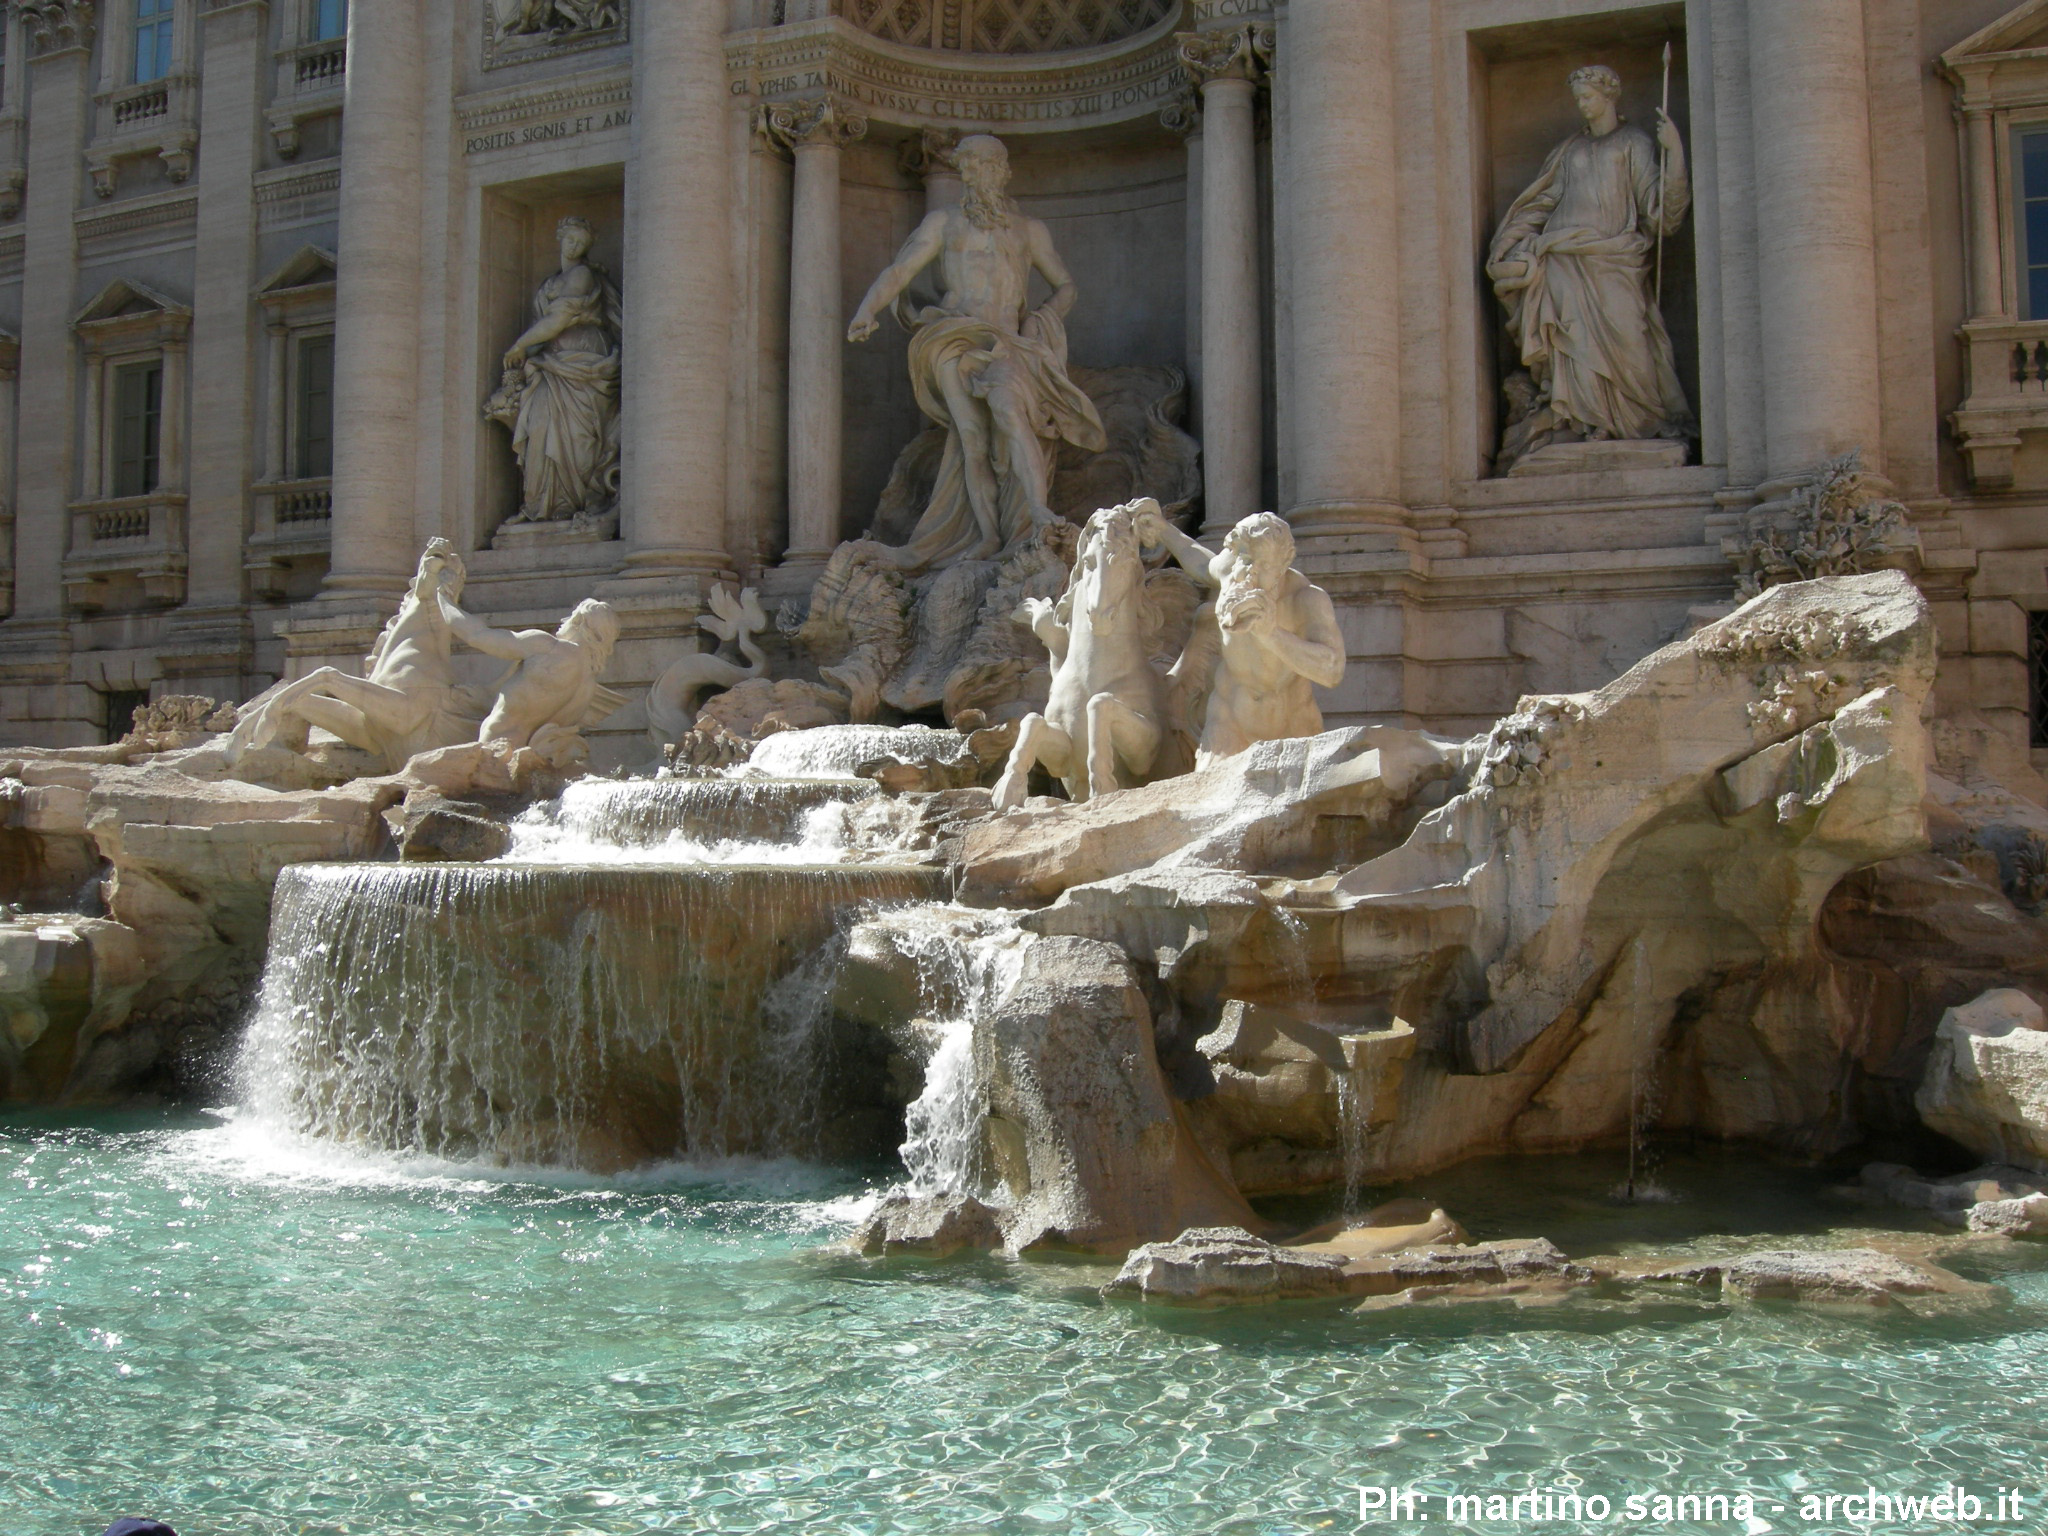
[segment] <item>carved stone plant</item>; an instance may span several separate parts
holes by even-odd
[[[1863,473],[1860,451],[1854,450],[1819,465],[1810,482],[1794,493],[1789,508],[1747,518],[1741,535],[1724,546],[1737,567],[1737,596],[1746,600],[1775,585],[1832,576],[1858,575],[1900,566],[1918,556],[1921,544],[1904,505],[1872,489]]]

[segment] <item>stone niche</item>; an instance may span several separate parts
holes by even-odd
[[[1067,321],[1070,363],[1078,371],[1163,366],[1187,371],[1187,159],[1181,141],[1148,117],[1134,122],[1055,135],[998,131],[1012,158],[1011,194],[1025,212],[1046,222],[1080,292]],[[868,530],[899,455],[927,425],[915,403],[906,369],[907,335],[892,316],[869,342],[845,348],[844,511],[840,537],[853,538]],[[847,146],[842,164],[842,314],[851,317],[866,290],[925,214],[927,193],[915,144],[903,131],[875,125],[868,136]],[[938,295],[929,274],[910,291],[910,304],[934,302]],[[1030,303],[1037,306],[1049,293],[1042,279],[1034,278]],[[902,527],[879,530],[893,542],[909,532]],[[1192,432],[1192,392],[1181,425]]]
[[[1504,313],[1484,270],[1488,247],[1513,202],[1536,180],[1552,150],[1583,128],[1567,81],[1580,66],[1604,65],[1620,74],[1624,90],[1619,109],[1623,120],[1655,136],[1662,91],[1662,50],[1672,45],[1670,112],[1683,136],[1697,204],[1699,155],[1692,122],[1683,5],[1669,4],[1598,15],[1478,30],[1469,34],[1473,52],[1473,104],[1479,183],[1472,266],[1480,313],[1481,364],[1476,382],[1480,461],[1494,465],[1508,411],[1502,383],[1521,366]],[[1694,209],[1678,232],[1663,243],[1662,307],[1682,385],[1696,421],[1700,408],[1698,292]],[[1697,441],[1688,445],[1688,462],[1697,462]]]
[[[469,547],[531,547],[539,554],[565,542],[590,543],[616,538],[616,516],[601,524],[508,522],[521,507],[521,476],[508,430],[484,417],[485,402],[499,386],[504,353],[535,320],[535,291],[561,267],[556,231],[561,220],[575,215],[589,222],[596,236],[588,258],[623,288],[624,167],[609,165],[487,187],[483,195],[480,235],[481,263],[478,284],[479,323],[473,375],[468,381],[450,381],[458,397],[456,408],[467,411],[475,426],[477,453],[475,521]]]

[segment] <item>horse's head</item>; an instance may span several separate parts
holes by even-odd
[[[1093,620],[1106,615],[1129,616],[1135,623],[1142,605],[1141,592],[1145,571],[1135,513],[1131,505],[1099,509],[1089,520],[1082,532],[1069,590]]]

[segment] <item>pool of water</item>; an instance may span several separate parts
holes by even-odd
[[[1922,1317],[1693,1305],[1444,1308],[1358,1315],[1333,1304],[1183,1313],[1100,1301],[1100,1266],[986,1261],[878,1266],[818,1252],[862,1207],[862,1175],[763,1165],[681,1170],[598,1184],[346,1159],[202,1115],[0,1120],[0,1528],[10,1536],[77,1536],[121,1514],[156,1514],[188,1536],[267,1533],[905,1532],[1286,1533],[1359,1529],[1357,1484],[1415,1486],[1440,1527],[1443,1495],[1571,1486],[1615,1501],[1610,1529],[1797,1531],[1934,1528],[1799,1520],[1800,1495],[1967,1487],[1987,1499],[1979,1529],[2038,1530],[2048,1443],[2048,1247],[1987,1251],[1969,1270],[2006,1286],[2011,1300],[1993,1312]],[[1683,1200],[1624,1209],[1605,1199],[1619,1165],[1596,1159],[1462,1169],[1430,1185],[1482,1235],[1543,1229],[1576,1251],[1698,1239],[1709,1230],[1817,1232],[1873,1217],[1827,1203],[1813,1174],[1675,1161],[1659,1174]],[[1733,1523],[1624,1518],[1626,1494],[1748,1492],[1787,1508]],[[2014,1486],[2028,1499],[2020,1520],[1993,1520],[1989,1499]],[[1584,1529],[1524,1520],[1487,1531]]]

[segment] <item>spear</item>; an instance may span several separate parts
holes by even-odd
[[[1667,40],[1663,48],[1662,115],[1660,126],[1659,180],[1658,185],[1655,272],[1655,303],[1660,311],[1665,237],[1665,190],[1668,173],[1669,152],[1662,142],[1662,123],[1669,120],[1671,74],[1673,55],[1672,44]]]

